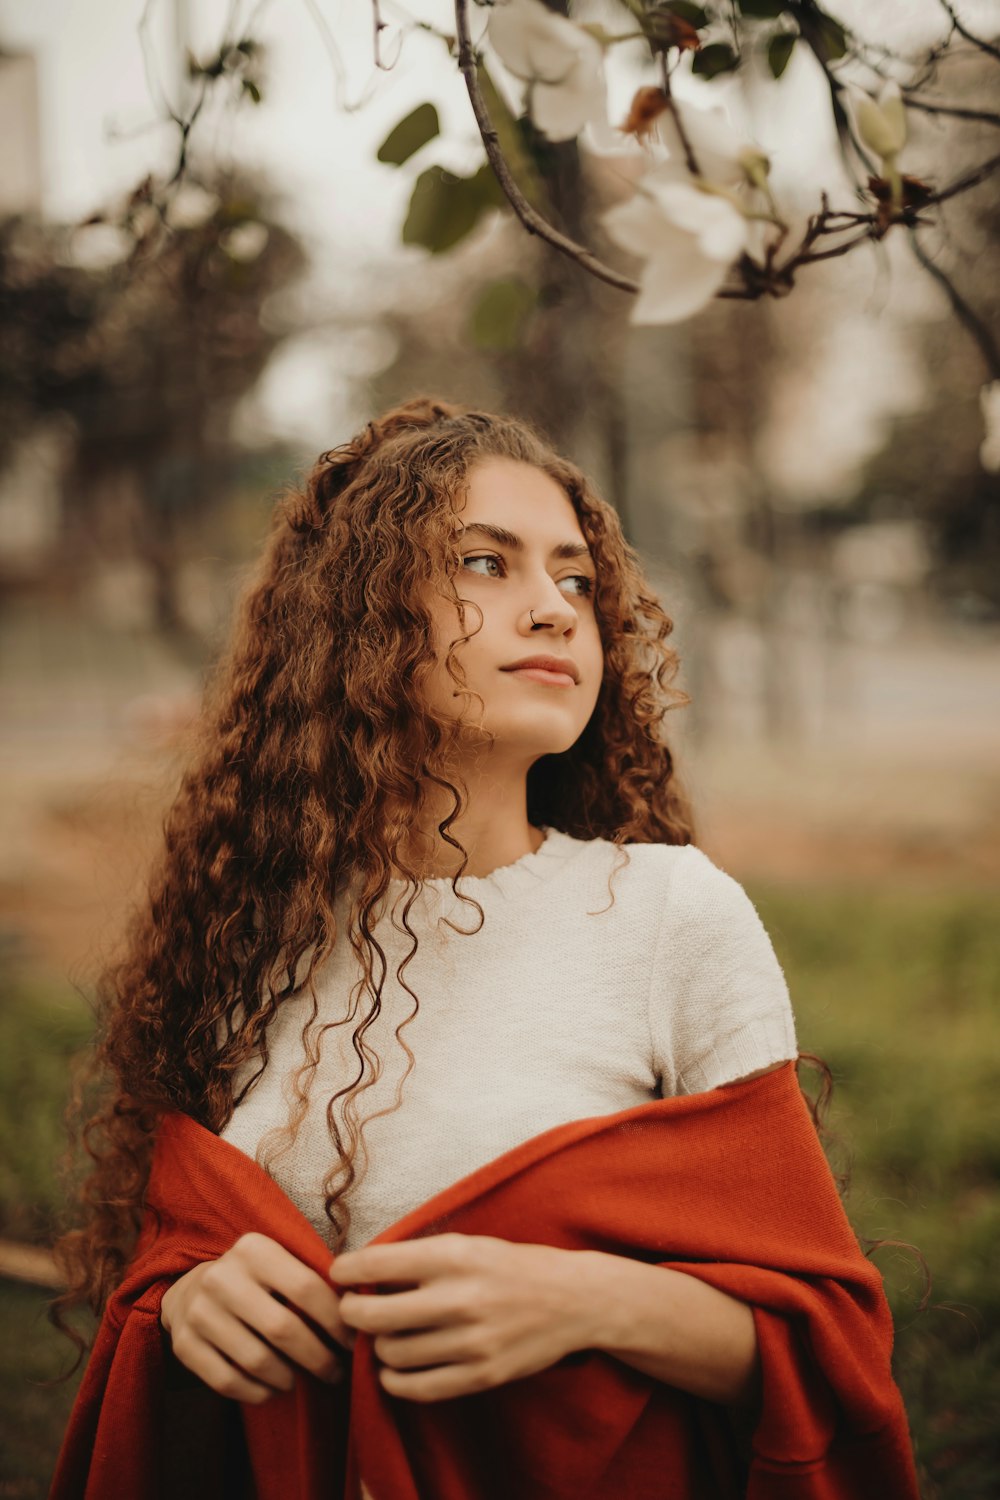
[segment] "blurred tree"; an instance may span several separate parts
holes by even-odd
[[[256,382],[278,343],[292,330],[260,315],[265,298],[303,271],[307,259],[298,241],[269,213],[266,191],[255,178],[229,173],[187,185],[166,215],[153,204],[149,184],[140,185],[123,208],[69,229],[18,216],[0,224],[0,465],[9,461],[21,435],[37,421],[59,415],[72,422],[74,439],[64,485],[63,528],[58,563],[67,580],[81,582],[102,555],[133,557],[150,575],[156,624],[175,644],[198,656],[202,647],[178,600],[182,539],[222,502],[232,446],[228,427],[235,404]]]
[[[935,563],[931,584],[937,593],[970,619],[1000,619],[1000,472],[984,467],[978,457],[984,419],[976,389],[983,366],[1000,368],[1000,187],[994,179],[947,205],[934,232],[910,236],[915,255],[937,284],[934,315],[926,318],[916,332],[927,395],[920,409],[895,417],[883,448],[868,463],[852,513],[859,520],[913,515],[927,525]],[[946,157],[959,172],[981,156],[991,137],[988,126],[971,120],[961,130],[927,132],[922,145],[930,160]],[[951,92],[973,103],[989,98],[994,73],[975,53],[953,58],[947,70]]]

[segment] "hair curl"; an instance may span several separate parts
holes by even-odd
[[[401,856],[404,832],[417,825],[430,788],[444,789],[455,805],[437,826],[444,839],[469,858],[449,829],[463,809],[468,791],[451,769],[462,728],[426,706],[421,686],[436,666],[427,591],[454,601],[463,631],[466,619],[453,580],[460,566],[455,517],[472,465],[493,456],[531,463],[558,482],[572,503],[598,572],[594,603],[604,654],[604,678],[592,717],[571,749],[540,758],[527,773],[528,818],[583,839],[682,844],[693,841],[692,813],[659,728],[666,711],[690,698],[672,684],[679,658],[667,641],[674,624],[655,597],[611,507],[524,422],[421,397],[389,411],[350,442],[321,455],[301,485],[279,497],[262,553],[237,605],[231,636],[206,682],[189,761],[164,824],[164,840],[121,954],[96,981],[98,1028],[92,1067],[103,1093],[80,1132],[89,1173],[79,1189],[78,1222],[56,1245],[68,1289],[53,1305],[53,1320],[73,1336],[62,1315],[83,1302],[99,1314],[127,1265],[138,1233],[158,1120],[177,1109],[218,1133],[267,1065],[269,1026],[283,1000],[307,984],[314,999],[302,1040],[318,1012],[312,975],[337,940],[336,897],[350,888],[348,939],[360,962],[368,1004],[353,1033],[359,1072],[326,1107],[337,1160],[324,1185],[334,1250],[343,1245],[350,1214],[343,1197],[356,1177],[357,1095],[375,1080],[379,1064],[363,1037],[379,1013],[387,960],[373,932],[373,915],[398,869],[409,881],[402,922],[413,943],[396,976],[419,1005],[403,974],[418,945],[406,916],[420,884]],[[445,668],[462,683],[454,648],[471,637],[461,635],[449,645]],[[333,1118],[333,1101],[345,1095],[346,1144]]]

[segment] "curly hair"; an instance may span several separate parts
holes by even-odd
[[[422,686],[436,666],[427,589],[452,601],[463,631],[466,616],[453,581],[460,567],[455,514],[473,465],[502,456],[532,464],[558,482],[571,502],[596,564],[595,608],[605,663],[599,701],[573,747],[538,759],[527,775],[528,820],[582,839],[680,844],[694,841],[691,811],[660,728],[666,711],[691,700],[671,683],[680,662],[667,640],[674,624],[655,597],[611,507],[524,422],[422,397],[391,410],[351,441],[320,456],[302,484],[280,495],[261,555],[236,606],[231,636],[207,678],[191,749],[141,904],[131,919],[122,952],[96,980],[98,1027],[92,1066],[100,1091],[80,1132],[88,1174],[79,1187],[76,1224],[56,1245],[67,1288],[53,1306],[53,1321],[83,1302],[99,1314],[126,1267],[137,1237],[158,1121],[166,1111],[182,1110],[213,1132],[220,1132],[268,1063],[268,1028],[284,999],[308,984],[314,1002],[303,1032],[307,1073],[318,1059],[306,1036],[318,1010],[312,976],[338,939],[334,901],[349,889],[347,938],[360,961],[367,1004],[352,1034],[358,1072],[326,1107],[336,1161],[323,1186],[335,1252],[344,1244],[350,1215],[344,1196],[356,1177],[357,1095],[375,1079],[379,1063],[364,1039],[380,1010],[387,960],[373,932],[373,913],[401,869],[408,897],[401,920],[413,946],[395,976],[419,1005],[402,974],[418,946],[406,916],[421,884],[402,859],[403,836],[417,821],[431,788],[443,789],[454,805],[437,830],[463,856],[453,889],[469,858],[449,828],[465,807],[468,789],[451,768],[462,724],[439,716],[425,702]],[[450,644],[444,668],[462,683],[454,651],[469,634]],[[345,1095],[346,1142],[333,1118],[333,1103]]]

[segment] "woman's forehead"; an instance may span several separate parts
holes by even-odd
[[[572,501],[560,483],[542,470],[524,461],[499,458],[481,460],[470,470],[465,491],[456,502],[457,531],[461,531],[479,523],[505,528],[526,540],[543,540],[552,534],[554,540],[572,539],[582,541],[583,537]]]

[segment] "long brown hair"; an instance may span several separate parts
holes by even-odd
[[[188,766],[164,823],[164,840],[121,954],[96,981],[98,1028],[93,1064],[103,1092],[80,1134],[90,1170],[80,1189],[78,1224],[56,1246],[68,1288],[54,1305],[54,1320],[84,1301],[98,1314],[123,1274],[138,1232],[158,1119],[178,1109],[218,1133],[268,1063],[268,1028],[283,1000],[306,984],[337,939],[334,899],[350,886],[348,939],[360,962],[368,1004],[353,1033],[359,1074],[344,1087],[347,1143],[326,1109],[337,1160],[324,1186],[334,1251],[345,1241],[350,1213],[342,1197],[354,1180],[359,1129],[349,1106],[380,1065],[363,1038],[379,1011],[387,963],[373,932],[373,916],[398,868],[415,898],[419,883],[401,857],[403,834],[418,823],[430,787],[445,788],[455,807],[437,826],[446,842],[468,855],[448,828],[464,808],[467,789],[449,770],[462,728],[426,707],[421,686],[436,665],[426,595],[429,587],[455,602],[462,631],[467,627],[453,579],[460,568],[454,512],[473,464],[494,455],[524,461],[552,476],[566,491],[596,563],[595,609],[604,653],[604,678],[592,717],[571,749],[539,759],[527,775],[528,820],[584,839],[681,844],[693,841],[692,816],[660,727],[666,711],[690,699],[672,684],[679,658],[667,641],[674,624],[655,597],[611,507],[596,495],[580,470],[554,453],[526,423],[422,397],[388,412],[349,443],[321,455],[301,485],[280,496],[260,558],[236,607],[231,637],[208,677]],[[453,648],[470,637],[462,634],[449,647],[445,667],[463,685]]]

